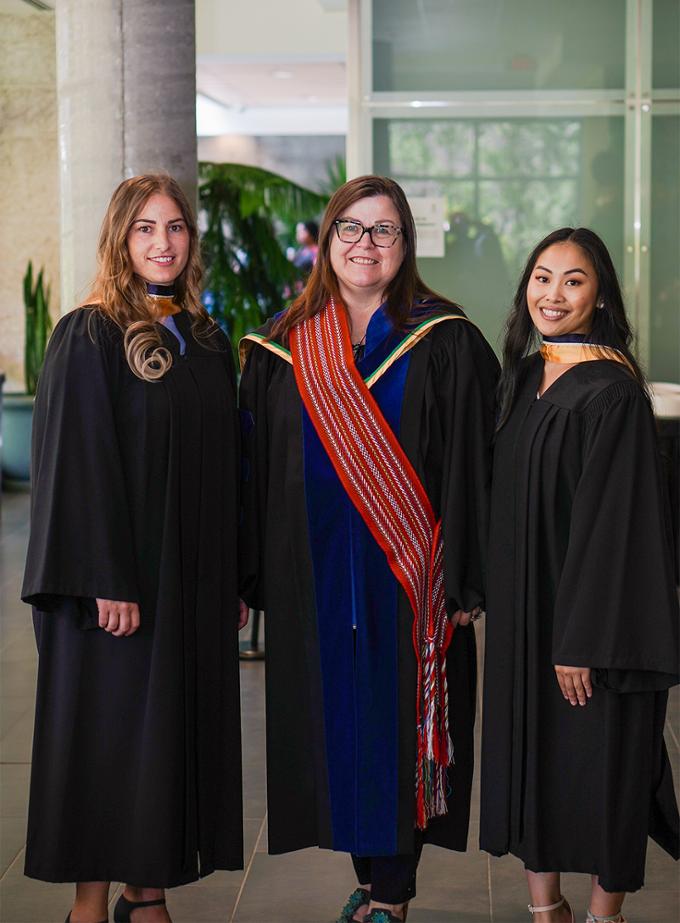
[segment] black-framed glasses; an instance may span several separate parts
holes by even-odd
[[[336,219],[334,223],[338,237],[342,241],[348,243],[358,243],[367,232],[371,241],[376,247],[388,248],[393,246],[398,238],[402,233],[402,228],[397,226],[390,222],[377,223],[370,227],[366,227],[360,222],[348,219]]]

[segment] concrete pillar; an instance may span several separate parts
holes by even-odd
[[[65,312],[85,298],[96,269],[96,243],[103,214],[113,189],[122,179],[144,172],[168,172],[178,179],[191,200],[195,202],[197,177],[195,110],[195,0],[57,0],[57,73],[61,201],[61,306]]]

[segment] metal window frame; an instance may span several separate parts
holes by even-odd
[[[387,118],[464,118],[620,116],[624,118],[624,245],[623,282],[630,314],[637,332],[637,352],[642,363],[648,367],[650,355],[651,128],[653,116],[680,114],[680,88],[652,90],[653,0],[626,0],[625,88],[611,90],[477,91],[414,93],[373,91],[373,0],[348,0],[349,26],[348,63],[350,116],[347,143],[347,170],[350,177],[373,171],[373,121]]]
[[[650,351],[650,293],[649,254],[651,207],[651,87],[652,65],[652,0],[626,0],[626,88],[624,182],[624,287],[628,307],[636,332],[636,349],[638,357],[645,366],[649,365]]]

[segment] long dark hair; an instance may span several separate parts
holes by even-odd
[[[527,289],[532,273],[541,254],[554,243],[571,242],[579,246],[590,260],[595,270],[598,282],[597,303],[603,306],[595,309],[588,341],[596,345],[611,347],[619,351],[629,364],[631,372],[647,395],[647,387],[644,375],[630,348],[633,335],[626,313],[617,274],[606,246],[600,237],[591,229],[565,227],[552,232],[539,242],[530,255],[522,272],[506,324],[503,351],[503,370],[499,386],[499,428],[506,421],[512,407],[519,383],[521,361],[538,345],[539,335],[533,324],[528,310]]]
[[[324,308],[330,297],[340,302],[339,285],[330,260],[331,235],[335,233],[334,221],[346,214],[351,205],[363,198],[385,195],[390,198],[398,212],[404,251],[404,257],[398,272],[385,291],[387,315],[397,329],[405,326],[415,301],[433,301],[438,306],[456,307],[453,303],[428,287],[419,275],[416,262],[416,233],[414,220],[403,189],[393,179],[375,175],[366,175],[348,181],[335,192],[326,209],[320,228],[318,256],[304,289],[291,306],[273,325],[271,336],[285,339],[289,330],[300,322],[313,316]]]

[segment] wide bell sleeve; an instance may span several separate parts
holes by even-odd
[[[33,425],[31,478],[32,482],[30,537],[21,599],[43,611],[54,609],[61,597],[100,598],[139,602],[133,537],[114,409],[116,389],[125,359],[119,330],[92,309],[76,309],[59,322],[50,339],[35,399]]]
[[[265,609],[263,564],[264,553],[268,471],[267,446],[267,393],[269,354],[264,348],[253,346],[250,350],[243,369],[239,390],[239,409],[241,424],[241,506],[239,536],[239,595],[252,609],[261,610]]]
[[[466,320],[453,320],[442,324],[444,334],[432,349],[437,402],[442,434],[441,493],[439,500],[444,550],[444,576],[448,613],[458,610],[470,611],[477,606],[485,607],[485,571],[491,475],[491,451],[495,420],[495,394],[500,369],[495,355],[478,329]]]
[[[668,510],[661,475],[652,411],[637,384],[631,381],[609,386],[584,412],[583,466],[573,500],[568,546],[556,596],[553,636],[553,664],[594,668],[594,683],[620,692],[667,688],[678,681],[679,665],[678,605],[670,551]]]

